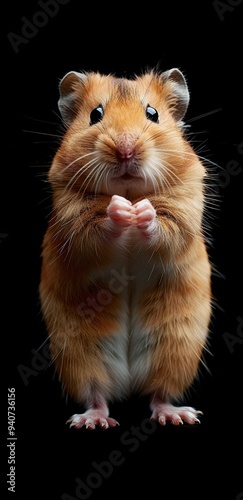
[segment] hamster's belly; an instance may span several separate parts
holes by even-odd
[[[114,396],[118,398],[140,390],[142,387],[148,375],[151,364],[151,354],[149,329],[142,322],[139,312],[139,304],[145,290],[158,282],[158,276],[161,271],[152,259],[149,260],[147,256],[141,252],[136,257],[127,259],[121,259],[107,272],[107,276],[102,279],[109,280],[109,283],[113,285],[113,294],[119,293],[119,302],[118,327],[113,333],[100,342],[100,346],[104,363],[112,381]]]

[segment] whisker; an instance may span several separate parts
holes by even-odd
[[[79,218],[79,216],[76,216],[71,219],[69,219],[69,220],[62,223],[61,224],[61,228],[57,231],[55,233],[53,237],[53,241],[55,241],[60,233],[63,231],[64,227],[70,224]],[[55,224],[60,224],[61,221],[59,219],[56,223],[51,226],[52,227],[54,227]]]
[[[79,179],[81,175],[85,173],[90,167],[92,167],[96,160],[94,159],[92,160],[91,160],[84,165],[79,168],[71,178],[67,184],[65,189],[65,193],[70,187],[71,190],[74,185]],[[68,167],[69,167],[77,161],[79,160],[75,160],[75,161],[68,165]]]
[[[26,119],[40,123],[44,123],[45,124],[58,126],[60,125],[59,121],[57,124],[57,122],[53,122],[46,120],[39,119],[34,117],[28,116],[30,115],[25,115],[25,119]]]
[[[105,183],[106,191],[108,191],[108,185],[109,173],[109,169],[106,169],[105,176]]]
[[[163,159],[163,167],[166,171],[169,176],[173,179],[180,182],[182,184],[184,184],[184,182],[177,176],[173,170],[167,166],[168,164],[171,168],[171,164],[167,161]]]
[[[108,165],[104,164],[103,164],[101,165],[100,166],[100,171],[97,171],[97,178],[95,181],[95,193],[97,193],[99,189],[99,187],[101,183],[104,179],[104,177],[107,185],[108,187],[107,180],[108,182],[109,173],[109,169]]]
[[[41,135],[53,137],[57,137],[59,140],[61,137],[61,135],[51,133],[43,132],[28,130],[24,129],[23,132],[28,133],[39,135]]]
[[[50,164],[40,164],[38,165],[29,165],[28,168],[43,168],[48,169],[50,168]]]
[[[200,119],[211,115],[222,111],[222,108],[218,108],[214,110],[212,110],[210,111],[197,116],[187,120],[187,122],[192,123],[190,122],[196,121]]]
[[[67,170],[73,165],[77,162],[80,161],[85,158],[94,154],[94,152],[89,152],[91,153],[87,153],[80,156],[76,158],[67,165],[63,170],[64,173]]]
[[[154,165],[150,164],[149,167],[150,168],[146,170],[146,175],[150,178],[155,192],[160,191],[160,187],[162,186],[162,182],[161,173]],[[155,170],[158,175],[158,180],[154,175],[152,171],[150,170]]]
[[[97,169],[99,168],[99,163],[97,163],[97,160],[94,160],[92,166],[93,167],[91,171],[89,173],[85,178],[79,189],[79,191],[80,193],[83,187],[84,189],[84,193],[88,185],[92,180],[95,177]],[[85,189],[84,186],[84,185],[86,185]]]

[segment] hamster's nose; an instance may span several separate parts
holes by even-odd
[[[119,159],[129,159],[133,157],[135,153],[135,146],[137,138],[134,134],[130,133],[121,133],[117,138],[115,142],[117,155]]]

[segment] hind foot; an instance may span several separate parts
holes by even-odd
[[[107,416],[102,412],[98,410],[89,410],[82,414],[73,414],[70,418],[66,423],[70,423],[70,428],[73,427],[77,429],[84,427],[89,430],[94,430],[98,426],[105,430],[110,427],[114,427],[120,424],[117,421]]]
[[[171,422],[173,425],[179,425],[185,423],[192,425],[196,423],[200,423],[198,415],[202,414],[202,412],[194,409],[194,408],[186,406],[176,407],[171,404],[162,402],[155,399],[151,404],[151,408],[152,412],[151,419],[159,422],[160,426],[161,425],[165,426],[167,421]]]
[[[84,427],[89,430],[94,430],[98,426],[105,430],[110,427],[114,427],[120,424],[117,421],[109,417],[109,411],[108,406],[104,398],[99,394],[93,394],[92,401],[90,401],[89,408],[87,411],[82,414],[76,414],[72,415],[66,423],[70,423],[70,428],[73,427],[77,429]]]

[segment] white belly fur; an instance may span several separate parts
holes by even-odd
[[[129,266],[120,258],[119,263],[114,268],[116,273],[120,273],[123,288],[118,295],[122,297],[122,309],[120,313],[119,324],[118,330],[100,343],[106,367],[112,381],[114,396],[120,398],[138,390],[146,379],[149,371],[150,364],[149,337],[149,332],[142,324],[138,315],[138,305],[141,294],[146,288],[157,281],[162,272],[162,265],[159,270],[152,260],[148,261],[148,256],[141,251],[134,259],[129,259]]]

